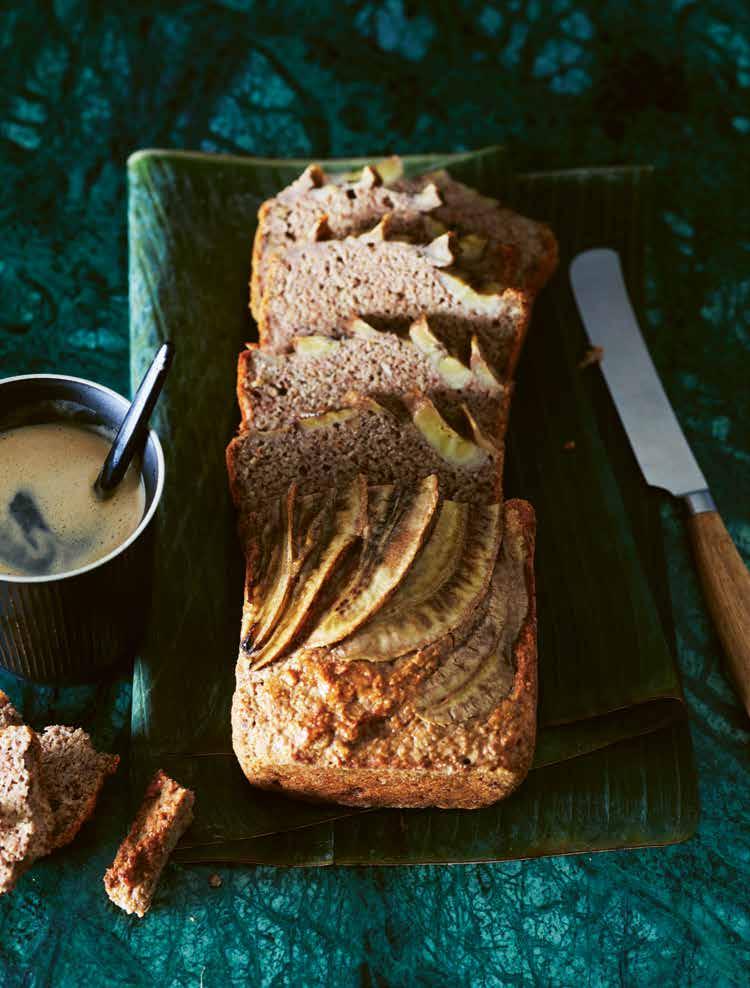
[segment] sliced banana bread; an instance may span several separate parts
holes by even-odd
[[[39,857],[45,853],[53,826],[52,812],[41,780],[41,765],[42,753],[38,738],[32,729],[24,725],[10,724],[0,730],[0,894],[10,891],[20,876]]]
[[[293,184],[261,206],[253,251],[251,309],[258,320],[267,271],[272,258],[297,244],[321,238],[323,221],[326,236],[337,239],[359,234],[374,226],[386,213],[392,213],[394,226],[401,234],[420,242],[427,242],[439,231],[453,230],[466,239],[465,262],[485,279],[502,281],[505,285],[522,288],[533,293],[539,290],[557,266],[557,243],[549,227],[523,216],[451,178],[445,170],[412,179],[402,179],[396,158],[384,164],[364,168],[359,176],[344,178],[327,175],[320,166],[312,165]],[[393,178],[388,185],[388,172]]]
[[[461,514],[457,504],[440,534],[441,514],[429,540],[398,587],[413,597],[420,613],[411,613],[395,596],[387,597],[394,622],[391,637],[425,631],[425,603],[432,618],[455,617],[449,632],[427,646],[393,658],[350,658],[347,635],[330,648],[309,648],[317,634],[311,633],[307,644],[264,665],[240,651],[232,713],[233,743],[240,764],[252,784],[315,800],[328,800],[353,806],[448,807],[474,808],[487,805],[511,793],[528,773],[534,751],[537,683],[533,563],[534,514],[527,502],[511,501],[505,504],[502,544],[493,568],[497,543],[489,557],[490,586],[475,584],[468,599],[466,582],[478,561],[476,550],[468,554],[458,608],[457,585],[441,583],[441,542]],[[382,610],[360,628],[366,632]],[[432,550],[430,564],[417,569]]]
[[[341,406],[347,394],[354,391],[377,400],[418,391],[427,395],[439,408],[456,411],[465,403],[487,435],[497,435],[507,418],[511,386],[500,382],[483,356],[477,339],[473,338],[470,362],[465,363],[450,353],[430,330],[424,318],[412,325],[408,339],[376,330],[361,320],[354,320],[349,328],[350,336],[337,339],[320,336],[308,336],[295,339],[290,354],[272,354],[252,345],[239,356],[237,390],[243,426],[264,430],[278,428],[295,420]]]
[[[444,496],[465,501],[500,501],[503,458],[503,444],[484,435],[476,423],[468,416],[463,433],[443,418],[430,400],[421,394],[406,399],[406,404],[389,403],[388,407],[354,394],[346,406],[269,430],[243,429],[226,450],[231,492],[241,515],[254,511],[262,502],[286,493],[295,482],[301,495],[340,488],[359,473],[366,475],[369,483],[413,485],[430,474],[437,475]]]
[[[269,267],[259,317],[260,346],[275,352],[285,352],[297,336],[312,335],[337,336],[349,320],[359,317],[379,329],[406,332],[413,321],[425,315],[433,332],[461,359],[468,360],[471,338],[476,335],[487,357],[502,378],[511,377],[527,328],[531,304],[525,294],[514,289],[497,290],[494,286],[485,291],[475,290],[454,262],[456,256],[448,233],[424,246],[388,239],[389,231],[381,229],[356,237],[299,245],[274,258]]]
[[[109,899],[127,913],[143,917],[150,907],[155,889],[162,871],[175,845],[192,821],[195,796],[193,792],[182,787],[159,769],[147,788],[144,799],[128,834],[118,849],[114,862],[104,875],[104,885]]]
[[[78,728],[57,725],[47,727],[39,737],[42,754],[41,763],[42,785],[49,802],[53,817],[53,823],[44,853],[49,853],[73,840],[82,826],[93,814],[100,793],[106,778],[116,772],[120,760],[118,755],[96,752],[86,731]]]
[[[263,203],[258,214],[258,225],[254,242],[251,285],[251,308],[257,319],[264,288],[265,276],[271,258],[296,243],[300,243],[320,237],[322,220],[330,237],[339,238],[365,231],[376,225],[385,213],[394,212],[398,217],[398,226],[404,233],[421,229],[420,219],[441,204],[442,200],[435,186],[427,182],[412,190],[395,191],[384,184],[380,166],[366,167],[353,180],[327,175],[319,165],[310,165],[297,180],[273,198]]]

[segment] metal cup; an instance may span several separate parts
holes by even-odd
[[[0,665],[15,674],[42,683],[55,684],[89,682],[113,673],[120,664],[131,658],[144,631],[149,613],[154,542],[154,519],[164,486],[165,466],[161,445],[155,431],[147,432],[139,458],[147,502],[141,522],[128,539],[102,559],[67,573],[32,577],[0,574]],[[24,375],[0,380],[0,430],[36,422],[60,420],[117,430],[129,406],[129,401],[112,390],[87,380],[61,375]]]

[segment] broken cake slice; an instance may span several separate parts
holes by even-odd
[[[72,841],[82,826],[92,814],[105,779],[116,771],[120,756],[96,752],[88,735],[83,729],[56,725],[48,727],[39,735],[22,723],[22,718],[5,693],[0,691],[0,892],[11,889],[18,876],[37,859]],[[19,801],[24,792],[27,806],[23,810]]]
[[[20,876],[39,857],[46,852],[53,827],[53,817],[43,785],[41,768],[42,750],[35,732],[26,725],[10,724],[0,730],[0,895],[11,890]]]
[[[116,772],[120,760],[118,755],[96,752],[88,734],[80,728],[56,725],[45,728],[39,736],[41,751],[41,773],[42,785],[50,805],[53,820],[44,854],[48,853],[72,841],[83,825],[92,815],[106,778]]]
[[[179,839],[193,820],[194,792],[182,787],[159,769],[147,788],[144,799],[128,834],[120,846],[113,863],[104,875],[104,885],[109,899],[127,913],[143,917],[150,907],[155,889],[165,864]]]

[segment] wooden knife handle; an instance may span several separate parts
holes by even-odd
[[[718,512],[714,510],[698,512],[689,517],[688,524],[697,565],[707,604],[717,632],[725,651],[728,670],[746,710],[750,715],[750,575]]]

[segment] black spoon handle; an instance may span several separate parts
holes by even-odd
[[[168,341],[161,346],[143,378],[121,425],[95,484],[95,490],[100,497],[105,497],[112,493],[123,478],[140,442],[162,388],[174,355],[174,345]]]

